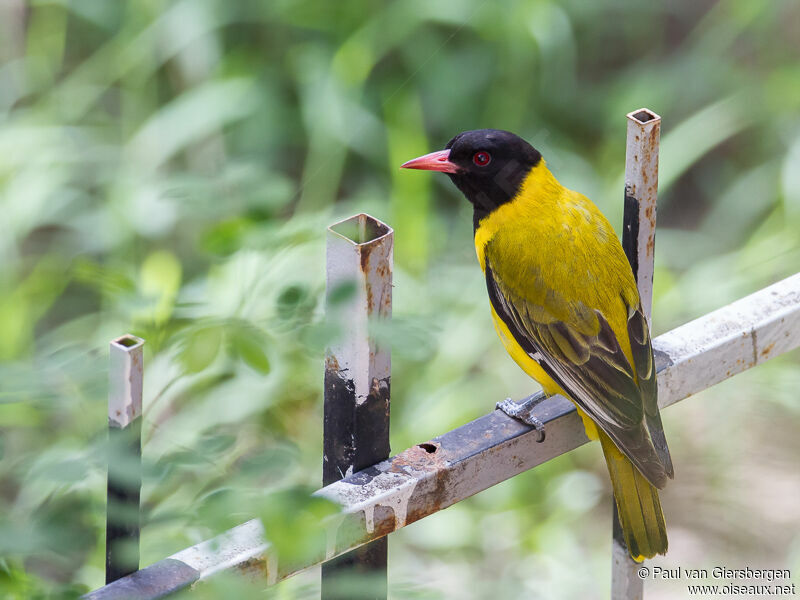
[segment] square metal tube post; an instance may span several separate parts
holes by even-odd
[[[143,350],[144,340],[132,335],[126,335],[110,341],[110,360],[108,406],[109,445],[108,460],[106,536],[106,584],[138,570],[139,563],[141,460],[142,383],[143,379]]]
[[[324,395],[323,485],[328,485],[389,457],[390,375],[390,351],[385,337],[376,340],[374,326],[391,319],[393,248],[393,230],[367,214],[360,214],[330,226],[327,232],[327,272],[326,313],[328,320],[338,326],[338,336],[326,353]],[[322,600],[352,598],[346,589],[355,577],[366,576],[365,583],[373,587],[370,598],[386,598],[388,591],[386,575],[388,540],[385,536],[322,565]]]
[[[627,132],[625,185],[625,201],[623,223],[622,244],[636,279],[643,310],[649,325],[651,312],[653,280],[659,149],[661,117],[648,109],[644,108],[628,113]],[[611,600],[641,600],[643,596],[643,581],[638,575],[639,564],[630,557],[620,524],[616,503],[612,496],[613,516],[612,567]]]

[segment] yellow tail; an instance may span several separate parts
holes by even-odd
[[[665,523],[657,490],[639,471],[625,455],[621,453],[611,439],[598,428],[599,437],[602,445],[612,484],[621,525],[630,555],[637,561],[667,552],[668,543]]]

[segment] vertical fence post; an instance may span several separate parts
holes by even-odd
[[[106,540],[106,584],[138,570],[139,558],[141,463],[141,431],[143,364],[143,350],[144,340],[132,335],[126,335],[110,341],[110,360],[108,406],[109,447],[108,458]]]
[[[325,368],[324,401],[323,485],[328,485],[350,474],[387,458],[389,454],[390,349],[384,338],[375,339],[376,326],[391,318],[393,247],[393,230],[367,214],[360,214],[330,226],[327,233],[327,276],[326,313],[329,320],[340,326],[339,336],[327,351]],[[388,590],[386,575],[388,540],[384,537],[326,563],[322,567],[322,600],[353,598],[353,578],[361,576],[370,588],[370,598],[386,598]]]
[[[628,113],[627,131],[624,211],[622,241],[623,248],[630,263],[637,282],[643,310],[649,325],[651,312],[653,280],[659,145],[661,117],[648,109],[644,108]],[[616,505],[612,497],[613,515],[612,566],[612,600],[641,600],[643,596],[643,581],[636,573],[641,566],[630,557],[622,532]]]

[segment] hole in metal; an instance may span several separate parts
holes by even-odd
[[[126,335],[121,337],[114,340],[114,344],[129,348],[134,347],[141,343],[140,339],[130,335]]]
[[[632,116],[641,123],[645,123],[655,118],[654,114],[650,112],[645,110],[641,110]]]
[[[330,230],[348,239],[356,244],[364,244],[378,239],[391,232],[391,228],[370,216],[362,213],[330,226]]]
[[[435,444],[429,443],[422,443],[417,446],[423,449],[428,453],[435,453],[438,449],[438,448]]]

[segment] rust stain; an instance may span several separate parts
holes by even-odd
[[[760,353],[761,357],[765,357],[770,354],[775,345],[775,341],[765,347]]]
[[[255,557],[238,564],[236,568],[240,573],[250,578],[260,578],[267,575],[267,565],[265,559],[257,557]]]
[[[384,278],[391,274],[389,270],[388,262],[381,262],[376,269],[376,273],[379,277]]]
[[[407,473],[406,468],[409,468],[415,471],[435,471],[447,467],[447,462],[440,451],[442,446],[436,442],[430,441],[422,444],[411,447],[399,454],[392,460],[391,471],[401,473]],[[436,450],[430,451],[431,446]]]
[[[447,480],[447,476],[443,473],[437,473],[434,482],[434,489],[426,495],[426,501],[415,505],[410,502],[408,508],[406,516],[406,525],[408,525],[430,515],[440,511],[453,503],[452,498],[452,491],[448,489]]]
[[[382,314],[390,315],[391,313],[392,298],[391,295],[391,287],[390,289],[390,293],[384,294],[382,298],[381,313]]]
[[[382,400],[385,402],[387,414],[389,410],[389,389],[390,383],[389,378],[381,379],[373,377],[370,383],[370,390],[368,394],[369,399],[378,400]],[[375,357],[375,353],[370,350],[370,364],[374,363]]]
[[[360,260],[360,267],[362,272],[365,276],[365,289],[367,297],[367,307],[369,312],[372,312],[374,304],[374,300],[372,286],[368,274],[369,266],[372,250],[375,247],[371,245],[361,245],[358,249]]]
[[[379,245],[366,245],[359,248],[360,263],[360,267],[365,276],[366,281],[365,288],[367,299],[367,306],[370,313],[378,311],[385,306],[389,306],[391,302],[391,296],[384,293],[380,293],[380,300],[376,303],[375,298],[378,291],[383,292],[384,287],[384,283],[390,283],[392,274],[388,259],[388,254],[384,255],[387,251]],[[377,265],[374,266],[374,275],[377,279],[377,290],[373,290],[369,271],[371,258],[373,252],[378,252]]]
[[[452,503],[451,497],[452,493],[447,484],[448,473],[446,468],[448,463],[440,444],[434,441],[430,441],[410,448],[395,457],[392,461],[392,471],[405,472],[405,467],[415,471],[424,471],[433,474],[433,490],[425,494],[425,501],[419,504],[409,503],[406,516],[406,525],[438,511]]]
[[[360,246],[358,249],[360,257],[361,270],[366,273],[368,269],[369,261],[371,252],[369,246]]]
[[[325,366],[326,370],[339,372],[341,370],[338,361],[336,357],[331,355],[325,357]]]
[[[374,309],[374,299],[372,287],[368,279],[365,286],[367,298],[367,305],[369,313],[373,313]]]
[[[374,528],[372,532],[368,534],[370,539],[377,539],[393,532],[397,529],[397,521],[393,507],[389,506],[379,505],[374,508]],[[364,527],[366,530],[366,521],[364,521]]]

